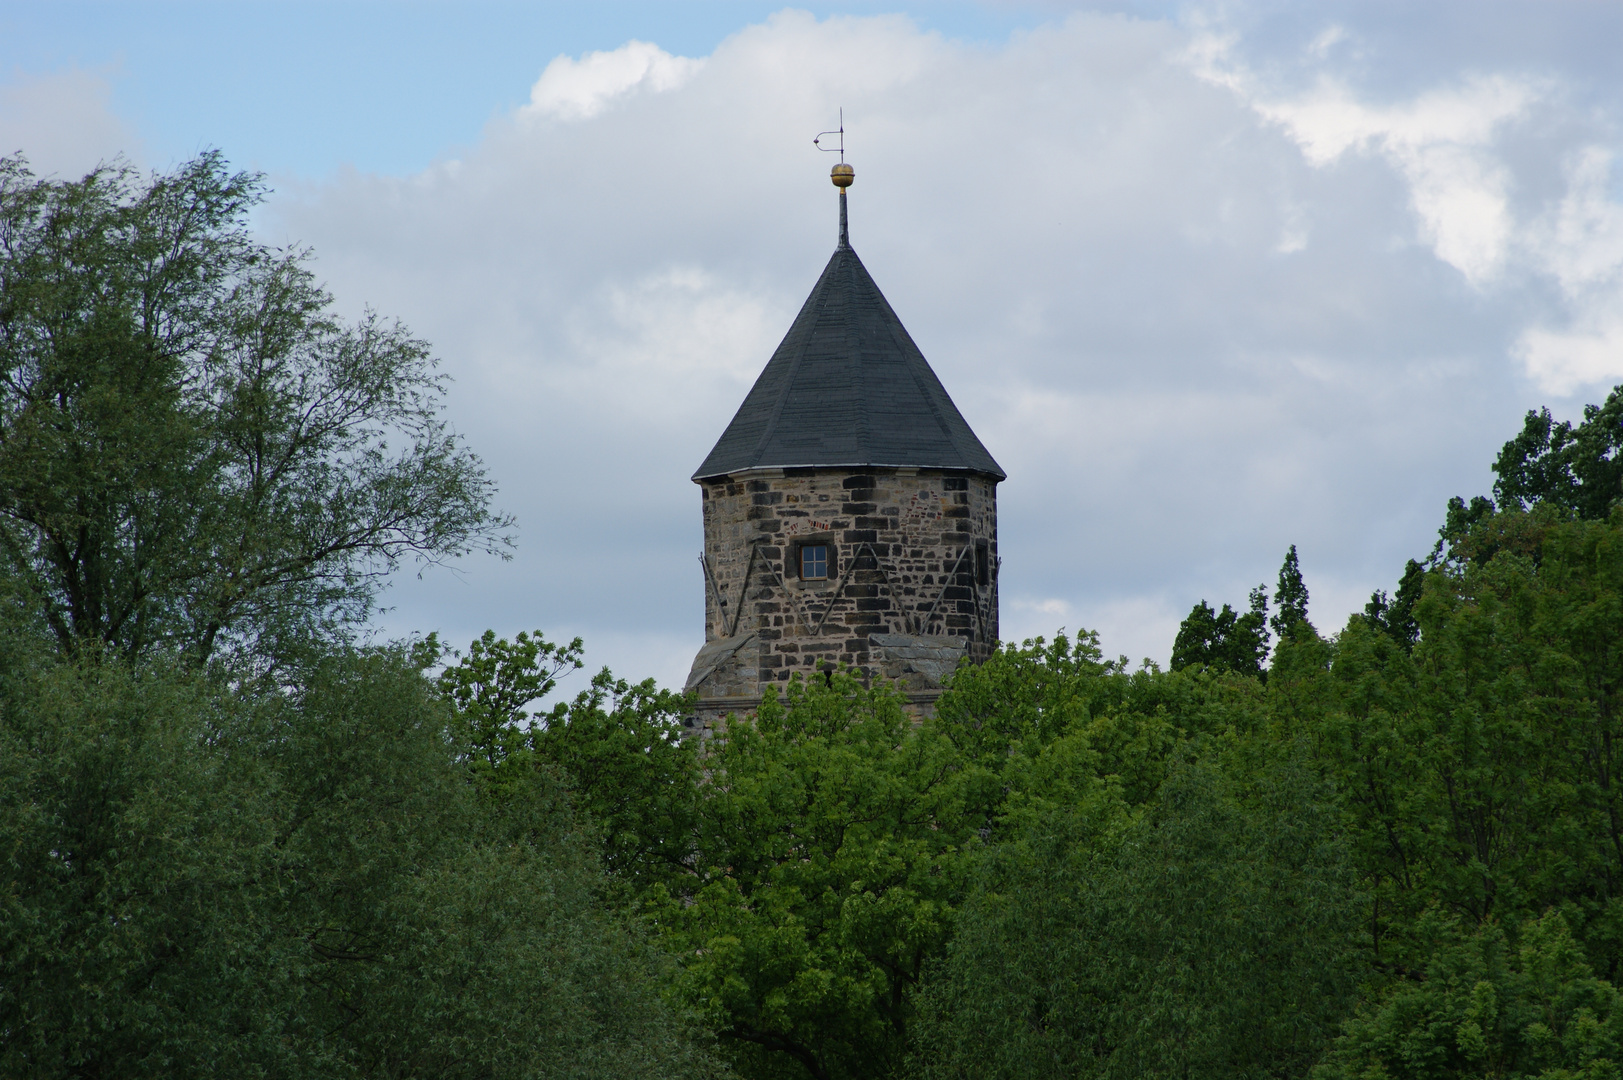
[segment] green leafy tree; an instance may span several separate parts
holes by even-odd
[[[582,641],[578,638],[565,645],[548,641],[540,631],[519,633],[512,643],[487,630],[455,664],[444,668],[438,678],[439,689],[453,707],[481,783],[492,788],[529,785],[533,771],[548,770],[567,786],[575,807],[602,833],[601,857],[606,869],[635,896],[662,880],[680,892],[694,873],[695,811],[700,774],[697,744],[682,739],[682,722],[690,703],[686,696],[658,688],[651,679],[634,685],[604,669],[570,702],[558,702],[533,716],[526,710],[553,691],[561,674],[581,668]],[[425,665],[438,659],[437,648],[430,642],[423,658]]]
[[[1484,561],[1491,556],[1494,550],[1484,545],[1484,536],[1475,527],[1481,523],[1493,521],[1498,510],[1493,500],[1480,496],[1473,496],[1469,502],[1457,496],[1450,499],[1445,512],[1445,522],[1439,531],[1439,537],[1427,562],[1433,566],[1455,563],[1467,558]]]
[[[1269,619],[1269,624],[1276,636],[1283,641],[1296,633],[1298,624],[1307,624],[1311,632],[1311,625],[1308,621],[1308,606],[1309,594],[1301,575],[1296,548],[1293,543],[1289,550],[1280,569],[1275,598],[1278,608],[1277,613]]]
[[[698,807],[703,797],[705,761],[701,759],[699,740],[683,738],[683,719],[691,715],[691,700],[683,694],[659,688],[651,678],[634,684],[603,670],[563,708],[557,708],[529,734],[528,753],[536,760],[560,771],[576,806],[601,832],[601,857],[604,867],[637,898],[657,885],[665,885],[673,895],[686,895],[697,879]]]
[[[1562,1004],[1607,997],[1623,956],[1620,842],[1618,695],[1623,684],[1623,518],[1586,522],[1547,502],[1530,510],[1487,511],[1453,535],[1449,557],[1428,573],[1413,612],[1421,633],[1412,649],[1367,618],[1355,617],[1335,640],[1282,646],[1292,674],[1268,680],[1269,737],[1306,740],[1341,801],[1347,848],[1366,903],[1356,926],[1367,965],[1366,999],[1357,1020],[1327,1058],[1327,1076],[1566,1076],[1614,1074],[1605,1008]],[[1559,939],[1562,956],[1574,949],[1582,963],[1542,967],[1538,988],[1526,982],[1524,960]],[[1297,663],[1303,649],[1320,659]]]
[[[957,936],[921,993],[914,1076],[987,1080],[1092,1077],[1305,1077],[1350,1001],[1353,985],[1345,928],[1354,904],[1335,824],[1336,804],[1310,770],[1288,762],[1257,775],[1240,761],[1201,762],[1184,748],[1143,815],[1074,815],[991,852],[959,920]]]
[[[1578,517],[1595,520],[1606,519],[1623,495],[1623,387],[1614,388],[1602,405],[1585,405],[1582,422],[1575,427],[1570,421],[1555,422],[1547,408],[1527,413],[1522,432],[1505,444],[1493,466],[1497,477],[1493,492],[1499,507],[1527,509],[1538,503],[1550,503]]]
[[[905,716],[900,696],[884,686],[866,689],[842,672],[827,681],[791,682],[784,701],[769,691],[755,718],[733,717],[722,742],[704,762],[708,778],[700,789],[699,881],[686,898],[655,889],[649,911],[679,965],[678,993],[711,1023],[741,1074],[753,1077],[842,1078],[891,1075],[902,1064],[912,1012],[910,992],[948,936],[961,883],[961,853],[976,837],[961,808],[958,755],[929,723],[917,727]]]
[[[470,645],[468,653],[443,669],[438,680],[440,691],[450,700],[466,728],[469,745],[476,759],[487,769],[495,768],[511,753],[521,748],[532,724],[525,709],[554,690],[559,675],[582,668],[583,642],[578,636],[566,645],[548,641],[541,631],[518,633],[513,643],[496,637],[494,630],[488,630]],[[430,664],[439,657],[424,657]]]
[[[1395,595],[1390,600],[1384,590],[1375,590],[1364,610],[1364,618],[1373,626],[1389,635],[1407,650],[1411,651],[1419,638],[1420,628],[1414,610],[1424,588],[1425,566],[1412,558],[1407,563]]]
[[[1511,932],[1552,907],[1559,907],[1605,977],[1615,976],[1623,948],[1616,915],[1623,906],[1623,791],[1617,780],[1623,736],[1617,706],[1623,683],[1623,521],[1565,521],[1554,506],[1529,512],[1505,511],[1479,522],[1460,544],[1467,557],[1431,574],[1416,613],[1422,636],[1411,658],[1376,631],[1351,623],[1337,644],[1333,665],[1319,677],[1322,718],[1314,722],[1320,744],[1335,762],[1338,784],[1348,793],[1379,914],[1372,922],[1383,962],[1408,970],[1424,963],[1408,936],[1420,913],[1434,906],[1475,924],[1496,918]],[[1494,550],[1485,561],[1468,555],[1474,547]]]
[[[1474,1077],[1537,1078],[1541,1080],[1598,1080],[1623,1075],[1623,1002],[1613,984],[1596,977],[1560,914],[1553,911],[1529,925],[1514,945],[1499,924],[1490,922],[1471,929],[1454,919],[1431,915],[1422,928],[1428,944],[1424,977],[1400,982],[1391,993],[1362,1009],[1314,1075],[1317,1080],[1352,1080],[1375,1076],[1401,1080],[1450,1080]]]
[[[938,702],[935,728],[957,748],[974,771],[966,771],[966,792],[981,831],[992,841],[1019,835],[1019,821],[1080,802],[1102,777],[1133,808],[1148,803],[1163,781],[1168,763],[1180,743],[1193,736],[1233,728],[1247,731],[1261,714],[1256,686],[1195,677],[1193,672],[1127,671],[1125,658],[1105,662],[1093,632],[1082,632],[1073,639],[1059,633],[1051,643],[1041,638],[1003,646],[982,665],[961,669]]]
[[[1236,780],[1190,755],[1213,737],[1264,736],[1263,685],[1187,671],[1125,671],[1122,662],[1103,662],[1093,635],[1002,648],[981,667],[960,671],[938,704],[937,727],[963,754],[965,803],[987,844],[969,859],[970,892],[951,938],[920,988],[911,1076],[996,1077],[1190,1074],[1235,1075],[1289,1063],[1299,1076],[1321,1046],[1347,994],[1343,919],[1350,900],[1334,827],[1336,808],[1316,779],[1295,764],[1264,785],[1239,751],[1231,755]],[[1224,990],[1271,981],[1277,996],[1233,995]],[[1263,808],[1246,809],[1241,792],[1274,790]],[[1303,808],[1286,790],[1314,793]],[[1243,905],[1234,881],[1250,881]],[[1283,882],[1309,883],[1293,895]],[[1278,850],[1265,869],[1261,853]]]
[[[11,654],[0,675],[0,994],[0,1074],[38,1078],[214,1076],[319,1077],[713,1076],[716,1070],[660,995],[662,965],[638,932],[605,908],[593,837],[577,828],[565,792],[543,771],[493,794],[469,781],[466,744],[455,738],[445,706],[409,656],[393,650],[307,659],[282,689],[261,695],[222,686],[155,663],[136,673],[116,663],[69,667]]]
[[[1250,608],[1244,615],[1237,613],[1226,603],[1216,614],[1205,600],[1200,601],[1180,625],[1173,647],[1170,665],[1174,671],[1189,667],[1206,667],[1254,677],[1263,677],[1269,649],[1267,619],[1268,596],[1264,587],[1260,585],[1249,594]]]
[[[107,651],[132,659],[168,648],[201,663],[222,654],[275,659],[365,618],[384,575],[408,557],[433,562],[476,549],[505,552],[509,521],[488,509],[492,488],[479,462],[438,419],[443,382],[427,344],[371,313],[351,325],[337,318],[307,267],[308,253],[271,249],[249,238],[246,218],[264,191],[258,176],[230,172],[220,154],[211,151],[171,171],[142,179],[126,166],[103,167],[75,182],[35,179],[19,157],[0,159],[0,557],[65,655]]]

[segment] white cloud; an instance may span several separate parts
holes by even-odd
[[[1421,223],[1422,235],[1440,257],[1478,285],[1492,279],[1503,266],[1512,232],[1507,199],[1508,172],[1489,151],[1492,137],[1499,125],[1523,115],[1535,94],[1529,85],[1501,77],[1473,80],[1463,87],[1429,93],[1396,107],[1376,108],[1360,104],[1346,88],[1326,79],[1311,95],[1293,101],[1255,102],[1259,113],[1283,126],[1315,165],[1324,167],[1352,149],[1379,152],[1395,164],[1409,182],[1413,207]]]
[[[1551,393],[1565,395],[1585,386],[1603,385],[1623,377],[1623,205],[1609,198],[1616,154],[1604,146],[1588,145],[1573,152],[1565,170],[1567,192],[1558,204],[1528,229],[1527,244],[1532,261],[1557,282],[1567,302],[1561,326],[1543,324],[1530,327],[1521,336],[1515,349],[1531,377]]]
[[[78,178],[104,162],[139,153],[140,143],[110,108],[111,87],[103,74],[72,68],[38,75],[19,73],[0,85],[0,156],[24,151],[35,175]]]
[[[1338,24],[1332,24],[1318,34],[1309,44],[1307,48],[1309,55],[1319,60],[1324,60],[1329,56],[1333,48],[1347,40],[1349,36],[1346,28]]]
[[[1506,143],[1507,131],[1526,132],[1536,109],[1549,112],[1557,95],[1548,80],[1501,74],[1471,76],[1393,104],[1372,105],[1331,74],[1322,72],[1307,93],[1275,93],[1236,56],[1239,38],[1210,31],[1198,35],[1183,57],[1202,78],[1230,90],[1289,135],[1311,165],[1323,169],[1355,153],[1385,160],[1405,179],[1422,242],[1486,293],[1518,287],[1529,277],[1550,279],[1564,302],[1534,317],[1507,349],[1542,392],[1560,396],[1605,386],[1623,376],[1623,205],[1612,196],[1616,148],[1603,144],[1579,145],[1568,150],[1564,191],[1553,203],[1519,216],[1512,208],[1516,185],[1513,155]],[[1303,233],[1287,225],[1278,250],[1294,252]],[[1337,36],[1327,30],[1307,51],[1322,58]]]
[[[1551,216],[1532,230],[1531,248],[1569,296],[1580,299],[1598,287],[1611,292],[1623,270],[1623,205],[1609,198],[1617,153],[1603,146],[1589,145],[1574,152],[1566,167],[1568,191]]]
[[[1207,32],[1186,53],[1192,68],[1207,80],[1236,92],[1262,116],[1282,127],[1315,167],[1326,168],[1350,152],[1378,154],[1399,170],[1409,184],[1411,201],[1424,239],[1440,257],[1478,285],[1492,281],[1504,265],[1513,230],[1507,195],[1509,173],[1493,154],[1493,138],[1506,123],[1524,117],[1540,91],[1531,81],[1499,75],[1470,78],[1460,85],[1427,92],[1407,102],[1382,106],[1363,103],[1347,84],[1323,74],[1309,93],[1273,96],[1262,87],[1259,78],[1233,58],[1238,39]],[[1333,26],[1310,46],[1310,52],[1322,57],[1345,33]]]
[[[640,89],[653,93],[664,93],[677,89],[703,66],[702,61],[669,54],[655,45],[639,41],[631,41],[614,50],[590,52],[578,60],[562,55],[550,62],[532,88],[527,112],[569,121],[581,121],[595,116],[615,100]]]
[[[1070,604],[1063,599],[1055,598],[1048,598],[1039,600],[1015,600],[1013,605],[1016,610],[1030,611],[1046,616],[1065,618],[1070,612]]]
[[[1623,317],[1610,312],[1608,321],[1597,320],[1560,330],[1537,327],[1524,332],[1517,343],[1516,352],[1532,378],[1550,393],[1561,396],[1569,395],[1579,388],[1612,382],[1623,376]]]

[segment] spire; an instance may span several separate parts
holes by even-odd
[[[838,248],[849,248],[847,208],[847,190],[854,181],[854,169],[842,161],[831,169],[831,181],[839,190],[840,222]]]
[[[847,190],[854,182],[854,169],[843,161],[843,116],[839,133],[841,161],[831,169],[830,180],[839,190],[840,221],[837,248],[794,322],[721,437],[692,479],[700,481],[757,468],[906,467],[963,470],[1002,480],[1005,474],[974,434],[848,242]]]
[[[840,242],[812,293],[726,430],[693,477],[699,481],[757,468],[890,466],[963,470],[1002,480],[1005,474],[973,433],[848,242],[847,188],[855,177],[850,165],[836,165],[831,178],[840,189]]]

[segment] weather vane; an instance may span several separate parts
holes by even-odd
[[[845,190],[854,182],[854,169],[844,162],[843,106],[839,114],[840,118],[839,126],[836,130],[820,132],[813,140],[815,146],[822,152],[838,152],[840,156],[840,163],[834,166],[831,172],[831,182],[840,189],[843,201]],[[839,147],[822,147],[820,141],[822,137],[831,134],[839,135]]]
[[[838,128],[834,130],[821,132],[813,139],[814,145],[824,152],[838,152],[841,156],[841,162],[844,162],[844,147],[843,106],[840,110],[840,123]],[[836,133],[839,137],[839,144],[838,148],[822,147],[819,142],[823,136]]]

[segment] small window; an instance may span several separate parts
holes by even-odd
[[[990,565],[989,546],[986,541],[977,541],[975,547],[975,569],[977,585],[988,586],[990,579]]]
[[[802,580],[820,580],[829,578],[829,546],[825,544],[806,544],[799,548],[799,574]]]

